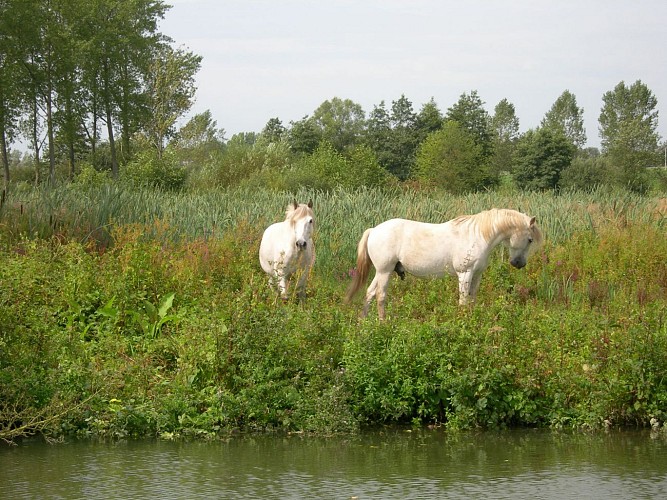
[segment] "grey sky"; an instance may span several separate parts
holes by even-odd
[[[433,97],[443,114],[462,94],[476,89],[489,114],[503,97],[515,105],[521,131],[536,127],[557,98],[567,89],[576,96],[579,107],[583,107],[589,146],[599,146],[598,123],[603,94],[623,80],[629,85],[639,79],[657,96],[660,115],[659,134],[667,137],[667,3],[663,0],[630,1],[608,0],[512,1],[470,0],[448,1],[424,0],[318,0],[167,0],[172,6],[159,28],[179,45],[204,57],[197,78],[197,101],[190,115],[209,109],[228,139],[237,132],[260,132],[270,118],[277,117],[285,124],[311,114],[323,101],[337,97],[359,103],[367,114],[383,99],[388,107],[403,94],[411,101],[416,112]]]

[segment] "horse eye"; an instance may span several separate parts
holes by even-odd
[[[531,236],[530,238],[529,236],[528,241],[529,244],[533,242],[533,238]]]

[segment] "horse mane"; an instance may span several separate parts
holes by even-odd
[[[298,204],[295,208],[294,204],[291,203],[287,205],[285,216],[286,214],[286,220],[293,224],[296,221],[304,217],[309,216],[314,217],[313,209],[306,204]]]
[[[479,231],[484,239],[488,242],[492,240],[497,234],[506,234],[518,228],[530,227],[532,232],[533,239],[536,246],[542,243],[542,234],[536,224],[530,225],[531,217],[518,211],[510,209],[501,209],[493,208],[473,215],[466,215],[455,218],[452,222],[456,225],[467,225]]]

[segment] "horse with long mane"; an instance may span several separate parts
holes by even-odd
[[[390,274],[395,271],[403,280],[406,272],[418,277],[440,277],[446,274],[459,276],[459,304],[466,305],[475,301],[483,272],[487,267],[493,248],[502,243],[509,248],[510,265],[520,269],[525,266],[528,258],[542,242],[542,235],[535,222],[535,218],[514,210],[496,208],[473,215],[465,215],[440,224],[427,223],[403,219],[391,219],[365,231],[358,244],[356,273],[347,293],[346,302],[350,301],[366,281],[372,264],[377,272],[366,292],[362,316],[366,316],[373,297],[377,299],[378,314],[381,320],[385,318],[385,305]]]
[[[297,288],[299,300],[304,301],[306,293],[305,289],[309,273],[314,263],[315,257],[315,251],[312,237],[315,223],[312,200],[307,204],[299,204],[295,201],[287,206],[285,220],[271,225],[264,231],[259,250],[259,258],[262,269],[269,275],[269,285],[276,288],[283,300],[287,300],[289,284],[293,275],[298,275]]]

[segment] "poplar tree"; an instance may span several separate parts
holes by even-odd
[[[494,114],[491,120],[491,127],[493,135],[493,155],[491,159],[491,164],[494,171],[498,174],[512,171],[512,160],[519,134],[519,120],[516,114],[514,105],[506,99],[502,99],[494,108]]]
[[[483,155],[487,158],[491,155],[493,150],[491,126],[490,125],[490,118],[487,112],[484,108],[484,103],[479,96],[477,92],[473,90],[469,94],[463,93],[457,102],[449,108],[446,115],[446,119],[458,122],[464,130],[468,131],[474,139],[476,144],[482,148]]]
[[[603,96],[603,105],[599,119],[599,128],[603,155],[607,157],[612,168],[616,172],[618,182],[634,190],[643,190],[646,186],[643,179],[646,167],[654,166],[659,163],[658,150],[659,134],[657,133],[658,119],[657,99],[648,87],[638,79],[633,85],[628,86],[622,81],[611,91],[606,92]]]
[[[585,130],[583,117],[584,109],[577,106],[576,96],[566,89],[554,103],[541,122],[541,127],[550,129],[554,131],[559,131],[575,145],[580,151],[585,146],[587,138]]]

